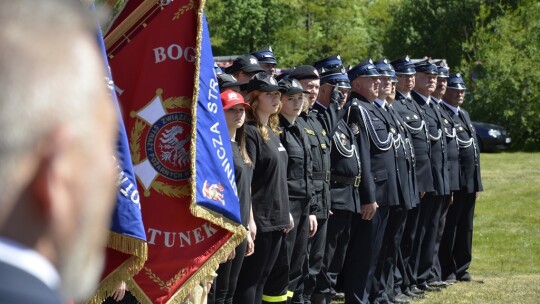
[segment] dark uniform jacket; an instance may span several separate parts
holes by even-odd
[[[412,137],[409,131],[405,126],[402,119],[392,105],[388,105],[388,111],[391,117],[390,124],[390,128],[396,130],[394,144],[398,182],[398,189],[403,200],[403,207],[407,210],[414,208],[419,202],[419,193],[416,180],[414,147],[412,145]],[[398,135],[400,136],[399,141],[397,139]]]
[[[342,210],[360,213],[361,210],[360,205],[375,202],[375,187],[371,175],[369,156],[369,150],[360,147],[360,150],[357,150],[359,139],[356,139],[354,135],[344,120],[340,120],[332,138],[331,169],[331,188],[332,210]],[[368,137],[363,137],[365,142]],[[367,143],[360,144],[366,146]]]
[[[393,108],[398,112],[409,131],[412,137],[412,143],[414,148],[415,162],[415,167],[418,189],[419,192],[429,192],[434,191],[433,178],[431,170],[431,154],[430,149],[431,145],[429,141],[423,116],[424,116],[423,112],[415,101],[407,98],[397,90],[396,95],[396,99],[393,104]]]
[[[287,151],[288,156],[287,173],[288,192],[290,201],[296,200],[301,201],[306,204],[310,201],[314,194],[313,185],[312,172],[313,172],[309,140],[303,129],[297,123],[291,124],[284,116],[279,115],[281,132],[280,136],[280,140],[282,144]]]
[[[357,126],[352,128],[367,133],[370,139],[369,144],[369,148],[371,164],[371,172],[376,188],[376,200],[379,206],[398,206],[400,203],[398,188],[398,182],[393,141],[393,134],[391,130],[390,122],[391,118],[388,112],[377,104],[370,102],[358,93],[352,92],[350,95],[350,108],[348,114],[348,123]]]
[[[460,182],[460,189],[468,193],[475,193],[483,190],[481,179],[480,166],[480,154],[477,142],[476,133],[469,115],[464,109],[459,109],[459,113],[455,114],[452,109],[443,104],[443,107],[452,118],[456,126],[456,131],[459,142]]]
[[[66,303],[61,298],[58,291],[50,289],[46,284],[33,275],[21,269],[6,263],[0,261],[0,303],[21,304],[33,303],[56,304]]]
[[[337,104],[331,104],[326,109],[317,102],[313,108],[318,111],[319,120],[329,129],[328,135],[331,139],[332,144],[331,157],[331,183],[330,183],[332,206],[332,210],[343,210],[360,213],[360,205],[375,202],[375,187],[372,180],[371,173],[367,135],[362,136],[361,140],[356,139],[353,133],[343,118],[345,114],[345,110],[338,110]]]
[[[431,146],[431,164],[435,190],[434,195],[450,195],[447,161],[446,150],[445,145],[446,141],[442,135],[443,129],[443,121],[437,104],[433,103],[427,103],[422,96],[413,90],[411,93],[412,98],[417,102],[424,114],[424,119],[427,125]]]
[[[453,120],[445,109],[443,109],[443,103],[438,101],[432,96],[432,102],[436,102],[439,106],[440,111],[443,122],[444,129],[443,130],[443,135],[446,139],[446,146],[447,164],[449,176],[449,181],[450,191],[456,191],[460,190],[459,180],[460,178],[459,151],[458,142],[456,138],[456,129]]]
[[[311,111],[308,113],[302,113],[297,119],[298,126],[303,128],[309,143],[312,161],[312,177],[313,181],[314,195],[310,209],[310,214],[316,215],[318,219],[324,219],[328,218],[330,207],[330,191],[329,187],[330,177],[330,164],[331,142],[326,130],[317,117],[317,111]]]

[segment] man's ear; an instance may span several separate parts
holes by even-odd
[[[68,151],[72,140],[71,132],[64,128],[58,128],[43,140],[37,151],[36,156],[38,160],[34,177],[29,186],[32,195],[36,203],[37,210],[44,218],[54,216],[52,213],[55,207],[54,204],[58,198],[64,195],[62,187],[66,185],[66,182],[69,177],[66,173],[65,168],[69,155]]]

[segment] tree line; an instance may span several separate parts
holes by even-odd
[[[452,70],[460,71],[466,76],[468,88],[465,104],[474,120],[499,124],[509,128],[515,150],[540,150],[540,91],[540,3],[535,0],[417,0],[413,1],[399,0],[206,0],[206,9],[214,56],[240,55],[271,45],[278,60],[278,67],[290,67],[303,64],[310,64],[322,58],[339,53],[347,65],[354,65],[367,56],[377,59],[381,56],[393,59],[408,53],[413,58],[445,58]]]

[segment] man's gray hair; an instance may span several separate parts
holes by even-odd
[[[49,0],[45,1],[27,0],[0,0],[0,191],[3,197],[0,202],[11,199],[10,196],[20,190],[14,177],[27,152],[35,148],[42,138],[60,125],[68,124],[75,134],[79,134],[88,124],[89,115],[84,115],[92,102],[96,100],[96,92],[104,92],[95,88],[99,85],[105,85],[105,79],[96,80],[96,75],[104,75],[104,68],[96,53],[97,24],[87,8],[82,5],[80,1],[70,0]]]

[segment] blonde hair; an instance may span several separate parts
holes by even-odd
[[[302,98],[303,101],[302,106],[302,112],[307,112],[309,108],[310,104],[309,103],[308,97],[307,99],[303,93]]]
[[[250,104],[251,107],[246,111],[246,117],[248,121],[252,121],[256,122],[258,128],[264,141],[268,141],[270,138],[266,126],[261,123],[260,119],[257,114],[257,110],[259,103],[259,97],[261,92],[256,90],[249,93],[245,96],[245,101]],[[278,110],[277,112],[270,115],[268,121],[268,127],[276,134],[282,134],[278,127],[279,123],[279,118],[278,114],[281,109],[281,101],[280,99]]]

